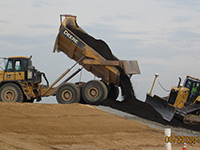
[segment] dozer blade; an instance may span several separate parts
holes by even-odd
[[[168,121],[169,123],[174,116],[175,112],[175,108],[172,106],[168,105],[167,101],[162,98],[155,95],[153,97],[148,94],[147,95],[146,100],[145,102],[151,105],[163,118],[164,119]]]

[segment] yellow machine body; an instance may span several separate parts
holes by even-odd
[[[10,57],[6,59],[7,61],[5,66],[5,70],[1,70],[0,73],[0,90],[1,92],[0,97],[1,101],[8,101],[13,102],[16,97],[16,94],[18,97],[19,90],[23,97],[22,99],[26,101],[24,102],[32,101],[35,99],[40,98],[41,96],[42,91],[46,89],[47,88],[43,85],[39,83],[41,83],[41,72],[37,71],[33,65],[32,67],[32,64],[31,57],[18,56],[14,57]],[[20,99],[19,97],[16,98]]]
[[[174,87],[172,88],[167,100],[170,106],[172,106],[176,108],[180,108],[179,109],[183,108],[185,103],[186,103],[189,95],[189,89],[187,88],[181,87],[177,88],[179,87]],[[170,100],[170,95],[172,95],[172,91],[177,91],[178,94],[175,100],[174,104],[171,104],[169,100]]]

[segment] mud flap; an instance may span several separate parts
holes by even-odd
[[[162,98],[155,95],[153,97],[148,94],[147,93],[146,100],[145,102],[151,105],[163,118],[164,119],[168,121],[169,123],[174,116],[176,110],[175,109],[173,106],[169,106],[166,100]]]

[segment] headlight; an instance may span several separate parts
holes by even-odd
[[[30,70],[28,70],[27,77],[28,79],[32,79],[33,75],[32,71]]]

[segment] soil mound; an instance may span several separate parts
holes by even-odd
[[[135,149],[146,150],[158,150],[163,149],[165,145],[164,140],[164,135],[163,131],[154,129],[142,124],[137,121],[125,119],[102,111],[93,106],[77,104],[42,104],[36,103],[32,104],[28,103],[0,103],[0,149],[3,150],[131,150]],[[200,150],[200,144],[196,142],[195,144],[187,145],[188,149],[193,150]],[[178,144],[174,144],[172,149],[181,149],[182,145]]]
[[[162,131],[156,130],[148,127],[138,122],[128,120],[102,111],[92,106],[77,104],[70,104],[66,105],[62,104],[45,104],[13,103],[0,103],[0,149],[5,150],[35,150],[39,149],[44,150],[89,150],[93,149],[97,150],[132,149],[137,147],[139,149],[144,150],[145,148],[143,143],[149,144],[150,150],[152,150],[156,147],[161,148],[165,145],[162,139],[163,135]],[[158,146],[158,141],[163,143]]]

